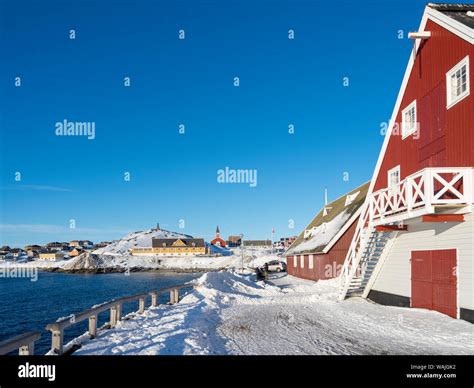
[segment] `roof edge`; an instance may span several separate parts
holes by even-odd
[[[367,191],[366,197],[363,202],[350,218],[346,221],[341,229],[326,245],[322,252],[307,253],[310,254],[324,254],[328,253],[333,246],[352,224],[361,211],[363,206],[365,205],[367,196],[368,196],[369,192]],[[369,184],[368,190],[370,189],[371,180],[368,180],[355,188],[341,195],[337,198],[330,202],[327,206],[331,204],[356,191],[366,185]],[[308,229],[311,224],[316,216],[323,210],[325,206],[322,206],[316,214],[303,229],[304,230]],[[297,238],[288,248],[284,253],[286,255],[293,247],[297,240]],[[293,254],[299,254],[298,252]]]

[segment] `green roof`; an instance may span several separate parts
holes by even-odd
[[[369,181],[333,201],[321,209],[305,229],[301,232],[297,238],[285,253],[290,254],[311,254],[324,252],[326,247],[346,224],[359,209],[364,202],[370,185]],[[324,224],[327,226],[327,234],[322,236],[323,233],[317,236],[310,236],[305,239],[305,230],[319,227]],[[353,201],[346,206],[346,199],[348,195],[352,195],[359,192]],[[328,209],[327,214],[324,216],[324,208]]]

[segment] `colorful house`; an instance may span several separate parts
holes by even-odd
[[[74,240],[69,242],[69,247],[74,247],[78,248],[91,247],[93,246],[93,242],[89,240]]]
[[[42,249],[39,253],[39,259],[42,260],[46,260],[53,261],[60,260],[64,258],[64,254],[63,253],[56,250],[48,249]]]
[[[216,237],[210,242],[212,246],[213,245],[221,247],[226,247],[226,241],[220,237],[220,233],[219,228],[217,225],[216,232]]]
[[[414,45],[375,170],[367,198],[358,221],[352,243],[341,273],[340,300],[350,296],[361,296],[382,304],[430,309],[458,318],[474,322],[474,221],[473,213],[474,119],[474,97],[472,91],[474,76],[474,5],[448,4],[427,4],[418,31],[410,34]]]
[[[204,239],[200,238],[152,238],[152,247],[138,247],[130,249],[131,255],[145,256],[162,255],[171,256],[194,255],[206,254],[206,248]]]
[[[46,249],[55,250],[59,250],[66,249],[68,246],[68,244],[64,242],[50,242],[46,244]]]
[[[355,189],[332,202],[327,204],[320,210],[309,224],[300,234],[285,253],[287,262],[287,270],[290,275],[311,280],[317,280],[333,278],[338,275],[347,254],[355,229],[361,208],[364,203],[369,186],[369,181],[363,185]]]
[[[244,240],[242,245],[246,247],[247,248],[269,248],[273,246],[273,244],[271,240],[267,239],[268,240]]]
[[[231,235],[228,237],[227,244],[230,247],[237,247],[241,245],[241,243],[242,239],[240,235]]]
[[[68,255],[71,257],[76,257],[85,252],[85,251],[79,248],[74,248],[68,252]]]

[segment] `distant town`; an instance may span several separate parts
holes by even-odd
[[[273,241],[269,239],[255,240],[244,240],[242,235],[229,235],[227,239],[223,239],[220,235],[219,227],[217,226],[214,240],[213,239],[207,244],[204,238],[194,238],[190,236],[181,238],[151,238],[151,242],[150,246],[144,247],[135,247],[129,249],[129,254],[133,256],[170,256],[207,255],[211,254],[219,256],[211,247],[228,248],[234,248],[244,246],[250,248],[273,248],[277,252],[284,252],[296,240],[297,236],[287,237],[281,237],[278,241]],[[98,249],[103,248],[120,240],[104,241],[95,243],[90,240],[73,240],[68,242],[50,242],[44,245],[27,245],[22,248],[18,247],[2,246],[0,249],[0,261],[6,261],[20,263],[24,263],[37,260],[44,261],[59,261],[71,259],[88,252],[92,252]],[[159,231],[160,227],[158,223],[152,230]]]

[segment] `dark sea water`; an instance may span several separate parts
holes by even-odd
[[[38,281],[34,282],[27,278],[0,278],[0,341],[30,331],[41,331],[43,337],[35,343],[35,354],[45,354],[51,347],[51,337],[50,332],[44,329],[47,324],[55,321],[59,318],[83,311],[95,305],[116,298],[181,284],[200,276],[200,274],[186,274],[151,272],[130,273],[127,277],[124,273],[104,274],[70,274],[43,272],[38,272]],[[87,320],[65,330],[64,344],[88,330],[88,324]],[[123,304],[123,315],[138,309],[138,301]],[[103,324],[109,320],[109,312],[104,312],[99,315],[99,325]],[[158,301],[165,303],[169,300],[169,296],[160,296]],[[151,304],[148,297],[147,307]]]

